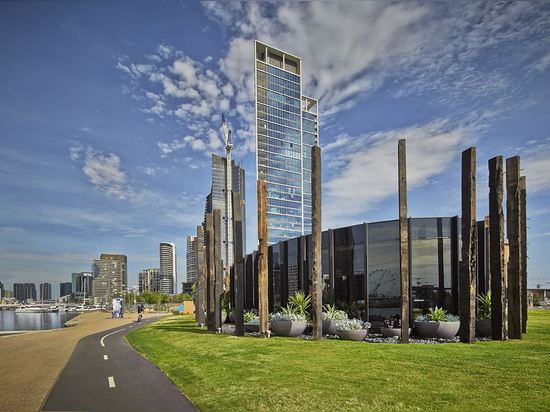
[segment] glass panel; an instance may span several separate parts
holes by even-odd
[[[411,282],[413,311],[415,315],[431,307],[438,306],[450,311],[451,305],[451,255],[450,218],[431,218],[429,219],[411,219]]]
[[[398,221],[391,221],[368,224],[368,276],[369,310],[370,320],[374,326],[381,326],[384,319],[400,314],[401,297],[400,290],[399,261],[399,246]]]
[[[292,297],[297,290],[298,292],[299,282],[299,273],[298,250],[298,239],[295,238],[288,241],[288,266],[287,264],[288,272],[288,296]]]

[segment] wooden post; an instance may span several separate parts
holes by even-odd
[[[213,215],[210,213],[206,213],[205,217],[206,229],[206,270],[207,310],[207,327],[209,331],[215,332],[214,313],[215,313],[214,304],[215,300],[214,277],[214,240],[213,219]]]
[[[521,313],[521,252],[520,229],[520,218],[521,212],[519,183],[520,177],[520,160],[519,155],[506,159],[507,214],[507,233],[509,245],[508,280],[508,326],[510,339],[521,339],[521,330],[522,326]]]
[[[522,333],[526,333],[527,318],[528,314],[527,287],[527,224],[526,201],[526,177],[522,176],[520,179],[520,183],[519,187],[520,191],[520,231],[521,253],[521,297],[522,319]]]
[[[407,186],[406,163],[406,139],[400,139],[398,143],[398,187],[399,209],[399,232],[400,254],[401,308],[401,343],[409,343],[409,257],[409,237],[407,207]]]
[[[493,340],[505,340],[507,336],[506,327],[506,279],[504,267],[504,223],[502,203],[503,201],[503,156],[498,156],[489,160],[488,164],[489,168],[489,239],[490,243],[489,252],[489,262],[491,285],[491,327]]]
[[[197,268],[196,309],[195,307],[196,315],[196,320],[199,325],[202,326],[206,324],[205,312],[206,310],[206,285],[207,281],[206,276],[207,271],[206,268],[205,254],[204,235],[204,228],[200,224],[197,228],[197,249],[196,247],[197,255]]]
[[[261,337],[269,337],[268,324],[268,251],[267,226],[267,184],[265,180],[258,180],[257,187],[258,217],[258,239],[259,243],[258,254],[258,284],[259,328]]]
[[[477,233],[476,210],[476,148],[472,147],[462,152],[462,263],[460,268],[459,279],[460,341],[466,343],[473,343],[475,339],[476,301],[476,281],[477,259]]]
[[[313,339],[317,340],[322,338],[322,294],[323,282],[322,277],[321,244],[322,240],[321,207],[321,149],[318,145],[312,147],[312,284],[311,293],[313,332]]]
[[[214,241],[214,320],[214,331],[221,331],[222,322],[221,315],[221,301],[223,293],[223,276],[222,251],[221,246],[222,242],[221,235],[222,226],[221,213],[221,209],[215,209],[213,215]]]
[[[232,196],[233,215],[234,257],[234,280],[233,285],[235,305],[235,336],[244,336],[244,258],[243,235],[243,202],[241,193],[233,191]]]

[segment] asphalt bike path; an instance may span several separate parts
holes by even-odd
[[[140,411],[180,411],[185,412],[198,410],[160,370],[133,349],[124,338],[126,334],[150,322],[155,319],[146,319],[141,322],[123,326],[85,337],[80,340],[47,399],[42,410],[49,411],[68,411],[68,410],[133,412]]]

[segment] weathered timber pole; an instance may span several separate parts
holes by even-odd
[[[322,291],[323,285],[322,276],[321,257],[322,226],[321,222],[322,218],[321,209],[321,148],[316,145],[312,147],[312,280],[311,295],[313,330],[313,339],[322,339]]]
[[[205,325],[206,321],[205,317],[206,305],[206,282],[207,284],[206,273],[205,247],[204,242],[204,228],[200,224],[197,228],[196,248],[197,258],[196,305],[195,311],[196,313],[196,322],[201,326]]]
[[[244,336],[244,258],[243,233],[243,202],[241,193],[233,191],[232,196],[233,216],[234,256],[234,273],[233,286],[235,306],[235,336]]]
[[[509,244],[508,281],[508,335],[510,339],[521,339],[521,329],[522,325],[521,314],[521,252],[520,229],[520,218],[521,212],[519,183],[520,177],[520,160],[519,155],[506,159],[506,180],[507,214],[506,218],[507,226],[507,235]]]
[[[460,341],[466,343],[473,343],[475,339],[476,301],[477,244],[476,199],[476,148],[472,147],[462,152],[462,262],[459,275],[459,281]]]
[[[215,209],[213,215],[214,241],[214,312],[214,331],[221,331],[222,322],[221,315],[221,309],[222,311],[221,303],[223,292],[223,283],[224,277],[222,259],[222,250],[221,246],[222,242],[221,234],[222,228],[221,209]]]
[[[257,187],[258,219],[258,240],[259,244],[258,251],[258,284],[259,328],[261,337],[269,337],[268,324],[268,250],[267,227],[267,184],[265,180],[258,180]]]
[[[401,343],[409,343],[409,257],[409,234],[407,210],[407,187],[406,164],[406,139],[400,139],[398,143],[398,187],[399,209],[399,233],[400,255],[400,272],[401,294]]]
[[[522,319],[522,333],[526,333],[527,318],[528,314],[527,287],[527,224],[526,197],[526,177],[522,176],[520,179],[520,183],[519,187],[520,191],[520,231],[521,253],[521,297]]]
[[[504,340],[507,338],[506,323],[506,280],[504,256],[504,226],[503,209],[502,205],[503,201],[503,156],[498,156],[489,160],[488,164],[489,170],[489,239],[490,243],[489,252],[489,262],[491,285],[491,327],[493,340]]]
[[[214,306],[215,299],[214,278],[214,238],[213,217],[212,213],[206,213],[205,217],[206,231],[205,241],[206,241],[205,253],[206,257],[206,268],[207,312],[207,326],[208,330],[214,332],[215,330],[214,315],[215,311]]]

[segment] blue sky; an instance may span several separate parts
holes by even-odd
[[[248,250],[255,248],[255,187],[253,113],[253,51],[251,39],[256,38],[303,57],[305,93],[320,99],[320,136],[323,153],[323,228],[396,218],[396,140],[403,137],[408,140],[409,210],[411,217],[460,214],[460,152],[473,144],[478,148],[478,217],[487,214],[487,159],[496,155],[520,155],[528,184],[529,241],[529,284],[550,282],[545,256],[550,246],[550,8],[549,2],[488,3],[462,2],[389,3],[381,2],[244,3],[234,2],[43,2],[0,2],[0,193],[0,279],[9,289],[14,281],[52,282],[58,294],[58,283],[69,280],[71,272],[89,270],[92,259],[104,251],[128,254],[130,285],[137,285],[137,273],[143,268],[158,267],[158,243],[165,240],[177,243],[179,280],[185,277],[185,239],[201,221],[210,178],[209,153],[223,150],[218,131],[222,110],[232,125],[236,156],[246,169],[247,191]]]

